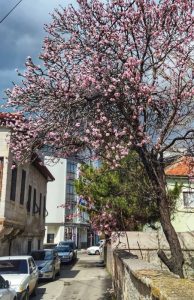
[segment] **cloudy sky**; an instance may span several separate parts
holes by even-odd
[[[44,29],[44,24],[51,22],[51,16],[48,14],[60,5],[64,7],[71,3],[75,5],[76,0],[23,0],[16,8],[0,25],[0,100],[5,97],[4,90],[12,86],[12,82],[17,82],[20,80],[17,76],[15,69],[23,70],[25,61],[27,56],[31,56],[35,62],[41,50],[42,41],[45,35]],[[0,0],[0,21],[8,13],[19,0]]]

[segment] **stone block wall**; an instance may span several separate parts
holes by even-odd
[[[142,260],[131,254],[125,250],[115,250],[112,254],[112,263],[110,266],[110,262],[107,261],[107,267],[112,275],[113,282],[114,288],[116,295],[117,300],[194,300],[194,281],[187,279],[181,279],[173,274],[167,271],[161,270],[158,266],[154,265]],[[107,259],[109,256],[110,246],[108,251]]]
[[[129,241],[130,253],[138,256],[139,259],[146,261],[155,265],[162,270],[168,270],[166,266],[162,263],[157,254],[159,248],[160,249],[164,250],[167,255],[170,254],[169,247],[163,234],[160,231],[159,233],[154,231],[155,232],[127,232],[128,240]],[[194,232],[185,232],[183,233],[178,233],[178,235],[181,245],[185,260],[184,269],[185,278],[186,277],[194,278]],[[113,250],[116,249],[128,249],[128,244],[126,240],[126,236],[123,234],[119,239],[112,241],[112,243],[107,245],[107,253],[108,251],[107,260],[107,268],[111,271],[112,266]]]

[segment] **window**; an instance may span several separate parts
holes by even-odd
[[[72,183],[67,183],[66,189],[66,193],[72,195],[76,194],[75,193],[74,184]]]
[[[22,204],[23,206],[24,202],[25,189],[26,175],[26,171],[24,170],[22,170],[22,174],[21,185],[20,200],[20,204]]]
[[[194,208],[194,192],[183,192],[183,197],[184,207],[189,208]]]
[[[54,255],[54,251],[52,249],[48,250],[50,249],[47,250],[45,249],[40,251],[32,251],[31,256],[33,257],[34,261],[41,261],[52,260]]]
[[[31,185],[29,185],[28,194],[27,208],[27,212],[29,212],[30,214],[31,208],[31,203],[32,189]]]
[[[11,187],[10,200],[15,201],[16,194],[16,190],[17,176],[17,168],[13,168],[15,169],[12,169],[11,182]]]
[[[46,209],[46,196],[44,196],[43,203],[43,213],[44,219],[48,214],[48,213]]]
[[[47,233],[47,243],[54,243],[54,234],[53,233],[49,233],[48,235]]]
[[[67,204],[71,204],[73,202],[77,204],[77,198],[76,194],[66,194],[66,200]]]
[[[33,216],[35,214],[36,210],[36,189],[34,189],[33,200]]]
[[[42,215],[42,194],[40,193],[39,207],[39,215]]]
[[[0,261],[0,273],[3,274],[28,274],[28,269],[27,260],[23,259],[10,259],[8,260],[4,259]]]
[[[29,264],[30,272],[31,273],[36,269],[36,265],[33,259],[30,258],[29,260]]]
[[[73,162],[69,161],[67,163],[67,171],[68,173],[72,173],[75,174],[77,170],[77,164]]]

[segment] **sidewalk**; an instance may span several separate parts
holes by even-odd
[[[100,262],[100,255],[89,255],[82,253],[87,251],[84,249],[78,252],[79,261],[70,269],[66,268],[62,274],[61,279],[64,283],[64,287],[62,293],[56,300],[112,300],[111,296],[109,292],[112,286],[112,281],[110,276],[107,272],[105,268],[99,264]]]

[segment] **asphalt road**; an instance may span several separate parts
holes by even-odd
[[[78,256],[78,261],[73,265],[62,265],[61,271],[61,275],[53,282],[40,282],[37,291],[37,297],[31,297],[31,300],[107,300],[112,299],[108,291],[111,287],[111,280],[105,268],[98,265],[100,257],[95,255],[89,256],[87,254],[83,254],[79,253]]]

